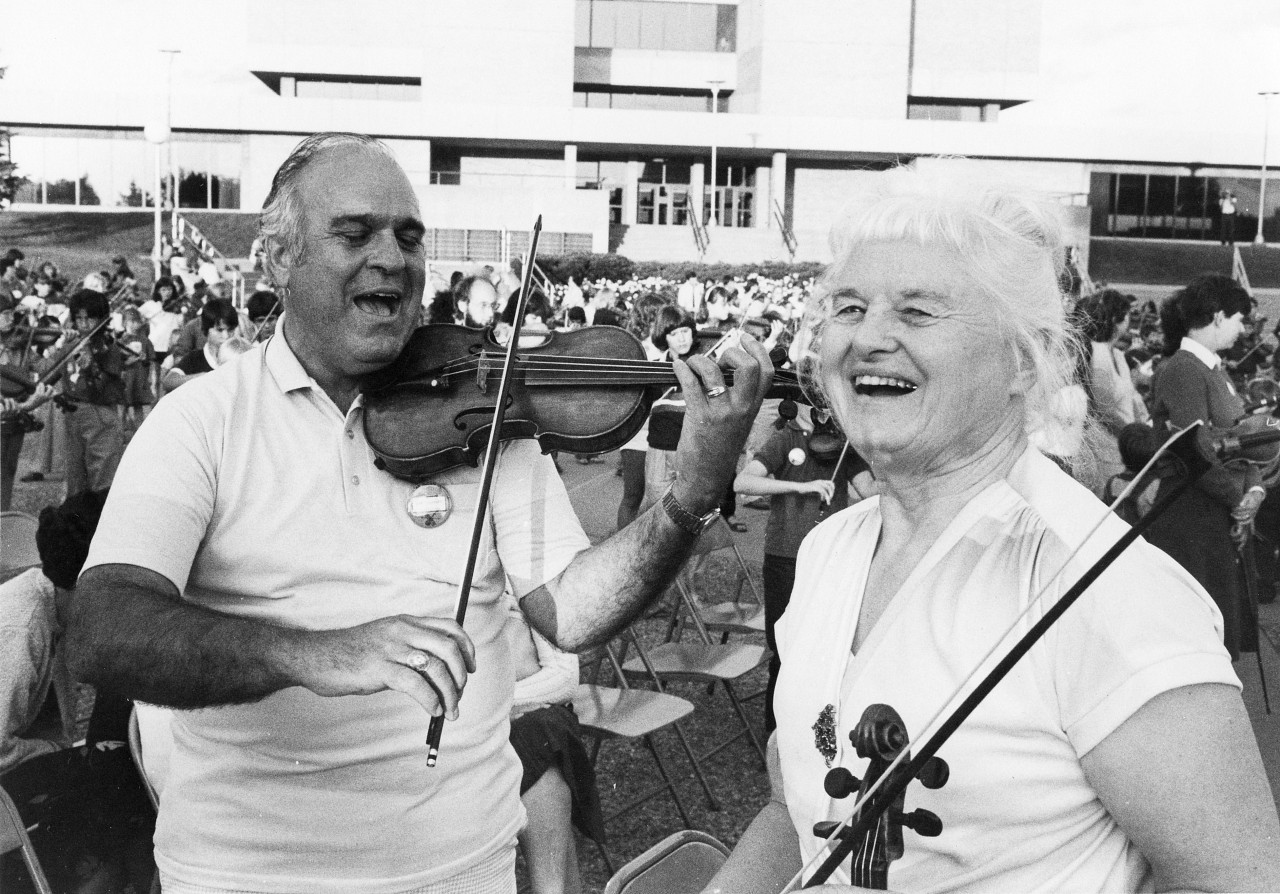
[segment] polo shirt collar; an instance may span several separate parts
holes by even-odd
[[[1185,350],[1197,357],[1210,369],[1216,369],[1221,363],[1221,358],[1217,354],[1198,342],[1184,335],[1179,346],[1181,350]]]
[[[287,393],[296,390],[315,387],[316,383],[303,367],[288,344],[282,332],[278,330],[268,341],[264,352],[266,366],[282,391]]]

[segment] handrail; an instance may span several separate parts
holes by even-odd
[[[709,246],[709,235],[706,229],[699,220],[699,213],[694,210],[691,198],[686,197],[685,205],[689,222],[692,230],[695,243],[700,258],[706,254]]]
[[[535,259],[531,273],[535,286],[541,289],[544,295],[548,300],[552,300],[554,295],[554,285]]]
[[[798,247],[798,243],[793,231],[786,220],[782,209],[775,198],[773,202],[774,208],[774,216],[779,225],[783,240],[792,260],[794,260]]]
[[[191,242],[199,251],[218,264],[221,274],[226,276],[232,284],[232,302],[238,308],[244,308],[246,287],[244,276],[238,268],[231,264],[230,260],[193,224],[181,215],[175,213],[174,220],[175,243],[180,246],[184,239]]]

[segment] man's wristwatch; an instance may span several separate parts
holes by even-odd
[[[713,509],[704,515],[698,516],[681,505],[672,492],[672,486],[667,489],[661,500],[661,504],[668,517],[680,528],[695,537],[700,536],[715,520],[721,514],[718,508]]]

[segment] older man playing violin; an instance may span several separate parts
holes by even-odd
[[[281,330],[266,342],[162,401],[129,447],[88,560],[69,634],[81,677],[145,701],[174,707],[173,751],[161,798],[155,850],[166,892],[514,892],[514,841],[523,818],[518,792],[521,772],[506,733],[514,679],[504,645],[503,590],[511,588],[534,628],[565,649],[577,650],[618,632],[673,577],[725,487],[772,373],[765,352],[750,339],[722,360],[734,372],[731,388],[715,363],[698,357],[674,369],[690,399],[680,478],[664,501],[606,542],[590,549],[552,464],[529,440],[501,447],[464,631],[451,615],[472,526],[479,472],[467,467],[444,471],[431,480],[437,513],[409,513],[414,487],[377,469],[362,429],[362,382],[397,358],[419,320],[425,278],[424,228],[410,181],[382,143],[354,134],[319,134],[301,142],[276,174],[261,220],[267,267],[283,298]],[[424,738],[433,715],[447,716],[438,768],[427,768]]]
[[[1086,490],[1032,446],[1028,436],[1059,424],[1052,409],[1074,366],[1058,280],[1063,249],[1054,206],[1008,190],[899,169],[871,180],[833,233],[838,254],[807,308],[818,381],[851,445],[869,463],[880,493],[820,523],[799,549],[794,593],[776,631],[782,666],[775,697],[775,797],[750,827],[711,889],[726,892],[778,892],[807,860],[804,880],[812,879],[821,845],[813,826],[850,816],[854,799],[834,800],[823,788],[830,767],[868,775],[849,738],[872,704],[895,708],[912,743],[925,740],[952,693],[971,691],[1005,630],[1023,634],[1128,529]],[[1280,823],[1222,636],[1222,616],[1203,589],[1169,557],[1138,539],[1029,651],[936,753],[951,766],[945,786],[907,788],[904,808],[931,810],[942,822],[936,838],[905,830],[899,855],[873,836],[829,881],[907,891],[1280,891]],[[882,878],[862,870],[896,858]]]

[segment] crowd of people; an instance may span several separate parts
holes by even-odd
[[[264,283],[239,309],[185,257],[143,295],[125,261],[72,287],[11,251],[2,273],[6,509],[25,434],[64,432],[68,500],[40,516],[41,566],[1,585],[1,628],[31,661],[0,679],[13,692],[0,734],[0,781],[26,811],[62,791],[115,817],[79,864],[51,861],[68,891],[97,871],[125,891],[153,856],[164,891],[512,892],[517,841],[536,893],[580,890],[572,829],[603,841],[597,783],[570,706],[580,651],[614,637],[668,587],[706,527],[749,497],[770,509],[763,553],[771,797],[710,889],[775,892],[821,849],[813,825],[847,816],[848,805],[821,792],[831,766],[864,772],[847,736],[869,704],[891,704],[914,739],[1002,632],[1041,597],[1053,602],[1105,547],[1086,535],[1107,496],[1141,467],[1142,445],[1198,418],[1222,431],[1246,413],[1225,363],[1255,309],[1230,278],[1205,275],[1150,309],[1111,289],[1064,294],[1062,234],[1051,207],[1025,194],[892,171],[874,177],[837,225],[837,257],[823,277],[568,283],[531,290],[522,334],[613,324],[632,332],[648,360],[669,364],[679,384],[654,391],[647,424],[618,450],[622,493],[614,536],[591,546],[574,516],[554,458],[517,439],[500,447],[465,627],[455,622],[453,603],[482,473],[465,464],[413,482],[376,466],[362,427],[362,384],[393,361],[420,324],[487,326],[499,344],[510,339],[523,268],[481,268],[434,282],[420,250],[424,228],[407,177],[380,142],[353,134],[320,134],[302,141],[278,171],[260,221]],[[953,781],[911,798],[945,820],[941,838],[911,836],[890,877],[895,889],[1276,890],[1279,823],[1230,661],[1253,647],[1238,546],[1261,525],[1267,487],[1257,464],[1219,461],[1140,543],[1128,550],[945,747]],[[104,761],[133,702],[162,707],[167,757],[153,826],[136,780]],[[51,688],[63,715],[53,740],[30,738],[35,717]],[[795,370],[805,389],[765,403],[774,368]],[[438,768],[425,764],[423,740],[433,717],[447,717]],[[877,880],[841,868],[833,881],[871,887]],[[1114,516],[1101,527],[1113,540],[1125,526]]]

